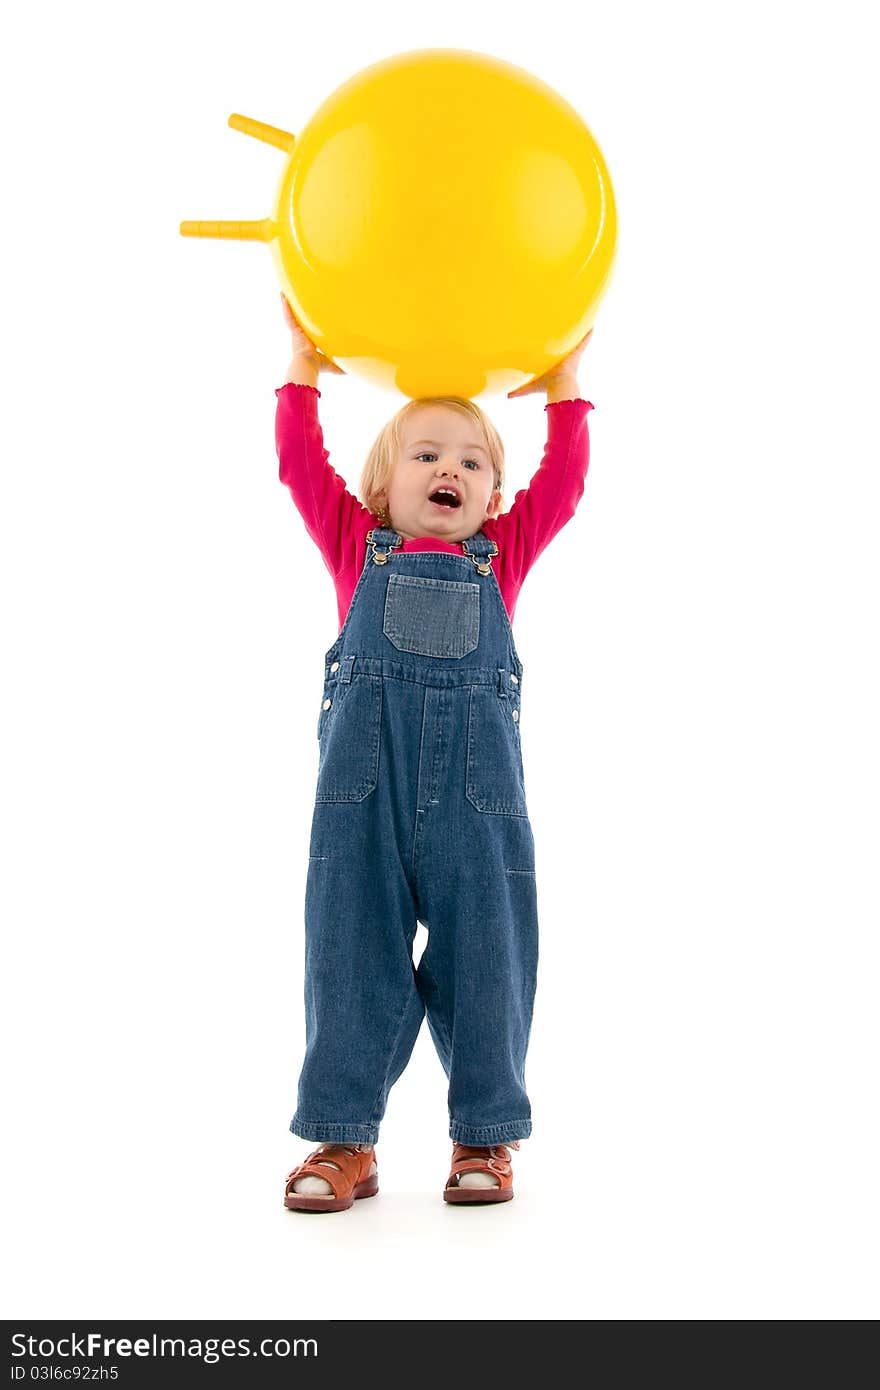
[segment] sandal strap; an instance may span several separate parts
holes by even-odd
[[[452,1162],[447,1187],[456,1185],[461,1174],[468,1172],[482,1172],[491,1174],[499,1179],[499,1186],[504,1187],[510,1186],[512,1182],[512,1171],[509,1148],[519,1148],[519,1141],[509,1141],[508,1143],[489,1146],[471,1146],[458,1143],[454,1144]]]
[[[350,1146],[332,1144],[314,1150],[305,1161],[289,1173],[286,1182],[286,1191],[288,1196],[292,1190],[291,1184],[302,1177],[309,1176],[319,1177],[328,1183],[337,1199],[349,1196],[354,1187],[365,1178],[374,1159],[374,1149],[359,1150]]]

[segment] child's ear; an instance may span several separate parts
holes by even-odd
[[[496,489],[491,494],[489,503],[486,513],[487,518],[495,518],[500,512],[503,500],[502,494],[500,490]]]

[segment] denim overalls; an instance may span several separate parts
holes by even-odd
[[[318,726],[319,764],[306,890],[306,1050],[291,1131],[309,1140],[374,1143],[392,1086],[410,1058],[424,1015],[449,1082],[450,1137],[467,1145],[490,1145],[528,1136],[532,1125],[523,1074],[535,992],[538,940],[534,844],[525,797],[519,726],[522,667],[491,562],[498,546],[480,531],[462,543],[462,554],[402,551],[398,532],[376,527],[368,534],[365,561],[342,631],[326,655],[324,691]],[[411,953],[418,920],[428,930],[428,942],[416,970]]]

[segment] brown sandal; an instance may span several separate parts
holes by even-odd
[[[509,1149],[519,1149],[519,1142],[515,1140],[492,1146],[471,1146],[455,1143],[450,1174],[443,1195],[445,1202],[456,1204],[479,1204],[503,1202],[513,1199],[512,1172]],[[459,1182],[461,1174],[470,1171],[488,1173],[499,1180],[498,1187],[460,1187]]]
[[[373,1146],[364,1151],[350,1145],[328,1143],[313,1151],[304,1162],[289,1173],[286,1182],[284,1202],[285,1207],[292,1210],[333,1212],[350,1208],[356,1200],[378,1194],[378,1173],[370,1173],[371,1166],[375,1161],[375,1151]],[[297,1192],[293,1190],[293,1183],[303,1176],[316,1176],[329,1183],[333,1190],[333,1197]]]

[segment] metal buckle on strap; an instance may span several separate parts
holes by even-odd
[[[372,555],[373,562],[377,564],[386,564],[394,548],[388,545],[381,551],[373,541],[374,529],[371,529],[366,536],[367,543],[371,546],[373,554]]]
[[[497,544],[494,540],[490,540],[490,544],[492,549],[488,557],[482,561],[478,555],[472,554],[467,547],[467,541],[462,541],[461,544],[464,552],[472,561],[477,571],[482,575],[488,575],[491,569],[491,559],[499,553]]]

